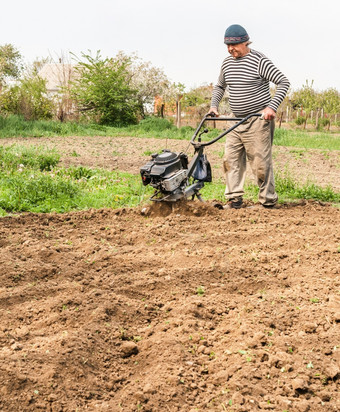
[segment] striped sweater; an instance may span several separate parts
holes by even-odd
[[[213,89],[211,107],[218,107],[226,89],[229,91],[229,104],[234,115],[242,117],[248,114],[261,111],[265,107],[269,107],[276,111],[286,95],[290,85],[288,80],[274,65],[268,58],[261,53],[251,49],[250,52],[243,57],[235,59],[231,55],[223,61],[219,78],[217,83]],[[271,97],[269,84],[273,83],[277,85],[275,96]]]

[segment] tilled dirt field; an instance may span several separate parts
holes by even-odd
[[[191,411],[340,411],[339,387],[340,373],[340,251],[339,208],[315,202],[302,202],[296,205],[285,205],[273,210],[250,208],[226,211],[217,209],[210,204],[189,202],[175,205],[144,205],[136,209],[94,210],[64,214],[25,214],[0,218],[0,411]]]

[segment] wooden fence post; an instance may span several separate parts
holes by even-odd
[[[178,101],[176,101],[176,124],[177,128],[180,128],[181,126],[181,103],[178,99]]]
[[[279,122],[279,128],[281,128],[281,126],[283,118],[283,110],[280,115]]]
[[[317,109],[316,114],[315,128],[318,129],[319,114],[319,109]]]

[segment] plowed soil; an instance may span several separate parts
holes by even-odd
[[[0,411],[7,411],[260,411],[339,411],[340,351],[340,250],[339,209],[331,205],[314,202],[302,202],[270,210],[251,208],[227,211],[194,201],[175,204],[147,204],[135,209],[93,210],[63,214],[25,214],[0,218]],[[148,157],[144,151],[165,146],[163,141],[136,139],[82,138],[34,139],[35,143],[52,145],[63,151],[62,164],[79,164],[137,171]],[[302,153],[282,148],[280,153],[287,153],[285,164],[292,164],[301,179],[313,177],[317,183],[339,185],[338,154],[323,154],[316,151],[301,154],[306,161],[299,165],[294,156]],[[24,139],[15,143],[31,144],[34,140]],[[222,162],[216,152],[214,165]],[[129,155],[129,148],[139,156]]]

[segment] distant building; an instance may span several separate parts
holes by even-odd
[[[54,98],[55,110],[56,118],[61,121],[68,120],[74,120],[78,118],[77,106],[71,97],[68,89],[71,81],[75,78],[75,73],[74,66],[70,64],[58,63],[46,63],[37,74],[46,81],[46,87],[48,95]]]
[[[46,87],[49,94],[53,95],[61,91],[62,88],[68,86],[69,82],[73,80],[75,72],[74,69],[74,65],[70,64],[58,63],[46,63],[41,69],[38,74],[42,78],[46,81]]]

